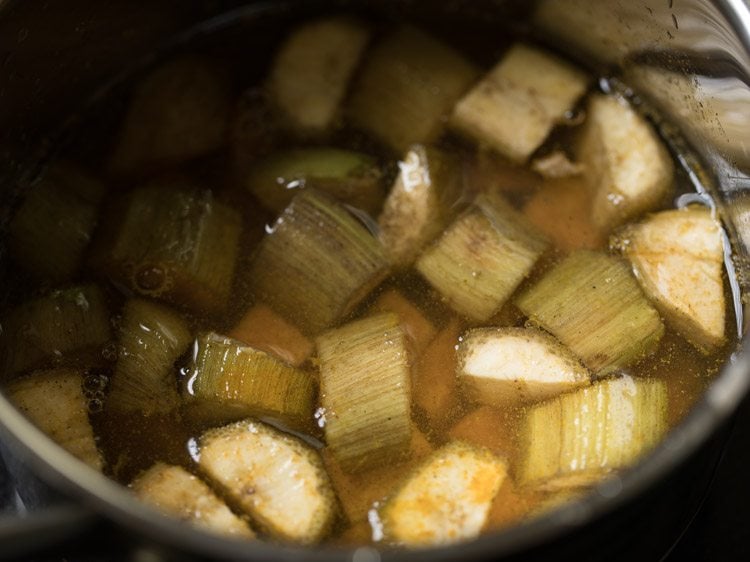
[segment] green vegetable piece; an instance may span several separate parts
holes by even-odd
[[[387,273],[387,263],[380,244],[370,231],[341,205],[328,196],[313,190],[305,190],[298,194],[277,220],[271,231],[262,242],[251,266],[249,284],[257,300],[266,303],[305,333],[314,335],[343,318],[383,280]]]
[[[654,351],[664,332],[664,327],[658,312],[649,304],[625,262],[600,252],[580,250],[571,254],[543,277],[540,281],[517,298],[516,304],[531,320],[553,334],[566,345],[595,373],[601,375],[626,366]]]
[[[346,150],[324,147],[316,147],[279,152],[255,164],[247,180],[247,185],[264,206],[277,213],[283,211],[301,189],[313,187],[334,197],[342,202],[375,215],[381,207],[385,195],[380,183],[381,175],[374,158],[364,154]]]

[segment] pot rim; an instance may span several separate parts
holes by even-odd
[[[136,500],[124,487],[72,457],[56,445],[30,422],[0,392],[0,434],[15,452],[23,455],[28,467],[47,484],[65,493],[95,512],[157,544],[164,544],[190,555],[234,560],[245,559],[316,562],[335,560],[353,560],[357,551],[363,552],[362,560],[388,560],[415,561],[424,559],[425,550],[401,550],[373,547],[346,548],[325,546],[310,548],[228,539],[185,526]],[[671,430],[658,446],[633,467],[603,481],[579,499],[571,501],[549,513],[501,531],[484,535],[473,541],[429,550],[430,560],[449,560],[470,556],[506,556],[535,545],[540,545],[586,524],[615,509],[641,493],[666,475],[693,453],[734,413],[750,387],[750,335],[744,334],[737,350],[731,354],[710,386],[681,422]],[[750,7],[742,0],[715,0],[715,4],[737,35],[746,55],[750,58]],[[270,1],[249,8],[260,11],[271,8]],[[0,9],[6,3],[0,0]]]

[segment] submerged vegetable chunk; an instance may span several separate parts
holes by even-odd
[[[187,187],[156,183],[132,191],[125,200],[117,219],[110,224],[96,246],[93,261],[95,267],[136,293],[186,307],[195,312],[218,314],[226,310],[232,285],[242,225],[239,213],[216,200],[210,191],[200,191]]]
[[[464,334],[458,346],[459,363],[458,378],[476,401],[491,405],[500,405],[510,403],[543,400],[588,384],[589,374],[572,353],[553,338],[538,330],[525,328],[476,328]]]
[[[278,52],[268,80],[269,93],[295,129],[303,132],[307,131],[318,132],[327,130],[334,122],[350,81],[368,41],[370,33],[364,24],[352,18],[336,17],[307,22],[295,30],[287,39]]]
[[[399,174],[388,195],[383,210],[378,219],[379,236],[391,264],[397,268],[410,267],[425,245],[432,241],[441,233],[457,212],[462,187],[461,162],[453,155],[438,148],[416,145],[411,147],[399,164]]]
[[[461,323],[453,317],[435,336],[417,360],[413,376],[413,394],[414,404],[424,412],[435,427],[441,427],[453,414],[459,403],[459,393],[456,374],[457,364],[456,349],[461,331]]]
[[[726,308],[723,281],[723,267],[724,253],[722,241],[721,227],[708,208],[696,206],[684,209],[665,211],[651,216],[640,223],[628,227],[618,236],[625,254],[633,265],[637,278],[646,293],[680,334],[704,352],[709,353],[722,345],[725,339],[725,312]]]
[[[387,265],[381,245],[366,227],[337,202],[328,196],[312,190],[306,190],[297,195],[277,220],[271,231],[263,240],[253,262],[249,276],[249,284],[257,300],[267,303],[307,334],[316,334],[347,314],[383,280],[387,273]]]
[[[444,44],[414,28],[404,27],[396,30],[375,45],[366,58],[358,79],[355,83],[348,107],[348,116],[353,124],[375,135],[396,151],[405,152],[413,143],[426,143],[436,140],[443,128],[443,121],[459,97],[467,90],[478,75],[477,69],[460,55]]]
[[[134,91],[128,111],[123,122],[118,142],[110,162],[110,168],[117,173],[130,173],[150,167],[172,164],[205,154],[220,148],[224,142],[231,103],[231,90],[226,78],[219,70],[217,62],[207,58],[186,56],[169,62],[157,68],[144,78]]]
[[[226,505],[204,482],[181,467],[157,462],[129,485],[139,499],[152,505],[167,515],[171,515],[196,526],[219,534],[237,537],[254,538],[255,534],[244,521],[235,515]]]
[[[201,436],[199,442],[200,452],[199,467],[210,480],[218,485],[231,500],[252,518],[254,522],[273,538],[305,544],[315,544],[329,533],[338,514],[336,498],[320,457],[316,451],[301,441],[257,421],[246,420],[228,426],[208,431]]]
[[[256,349],[269,353],[294,366],[299,366],[309,358],[313,351],[313,342],[307,338],[293,325],[288,322],[267,305],[259,303],[252,306],[242,317],[238,324],[233,327],[228,336]]]
[[[648,302],[627,266],[623,261],[600,252],[580,250],[571,254],[550,271],[535,285],[516,298],[516,305],[534,322],[553,334],[577,355],[590,370],[599,375],[627,366],[653,351],[663,335],[664,327],[658,313]]]
[[[409,361],[404,334],[400,326],[398,316],[392,313],[382,313],[355,321],[324,333],[316,339],[317,354],[320,364],[320,402],[325,422],[324,427],[327,445],[343,469],[348,472],[361,472],[377,464],[403,461],[408,452],[412,433],[410,414],[411,398]]]
[[[433,324],[418,307],[397,290],[391,289],[380,295],[371,308],[371,312],[391,312],[397,314],[401,326],[415,356],[420,355],[425,348],[432,340],[437,332]]]
[[[531,197],[524,206],[523,214],[560,249],[567,252],[578,249],[600,249],[606,247],[606,238],[593,223],[591,216],[591,199],[588,187],[582,177],[548,180]]]
[[[18,373],[73,359],[70,355],[92,352],[97,354],[112,338],[109,314],[101,291],[96,285],[82,285],[54,291],[12,309],[2,319],[0,337],[0,371],[6,379]]]
[[[367,522],[370,515],[380,502],[392,494],[399,484],[399,480],[403,474],[408,472],[419,464],[434,449],[423,433],[413,426],[408,462],[401,464],[375,462],[366,472],[354,474],[349,473],[342,469],[330,451],[323,449],[322,456],[343,510],[350,524],[355,525],[362,522]]]
[[[308,428],[312,420],[315,396],[315,383],[311,375],[294,367],[271,355],[215,333],[206,333],[198,339],[189,375],[188,390],[201,406],[214,410],[219,419],[231,420],[250,415],[271,417],[298,429]]]
[[[111,381],[107,404],[112,410],[124,412],[140,412],[145,415],[168,412],[180,404],[176,380],[173,369],[175,360],[186,351],[192,339],[190,330],[185,319],[167,307],[141,299],[131,299],[125,304],[121,324],[117,365]]]
[[[496,313],[530,271],[547,246],[547,241],[508,204],[497,197],[481,197],[478,204],[461,215],[451,224],[442,236],[418,258],[416,268],[445,298],[456,311],[476,321],[486,321]]]
[[[523,162],[540,146],[556,123],[563,120],[565,113],[571,110],[580,96],[585,92],[589,79],[583,72],[552,54],[526,45],[515,44],[485,78],[458,102],[451,117],[451,125],[460,132],[490,146],[513,161]]]
[[[600,94],[593,94],[587,104],[587,115],[578,149],[578,157],[585,168],[585,175],[593,194],[592,220],[599,229],[605,232],[636,217],[643,212],[653,210],[661,203],[666,201],[673,189],[674,166],[667,151],[650,125],[632,108],[617,98]]]
[[[454,441],[435,452],[409,476],[395,494],[385,503],[380,513],[385,536],[391,541],[410,546],[435,546],[465,541],[477,536],[485,524],[492,501],[506,477],[507,468],[505,463],[485,449],[477,448],[459,441]]]
[[[592,484],[612,470],[625,467],[649,450],[660,440],[666,429],[666,412],[667,402],[666,387],[662,381],[626,377],[598,382],[588,388],[564,395],[534,407],[528,414],[521,434],[522,462],[520,469],[520,480],[526,485],[551,490]]]
[[[342,202],[376,215],[381,206],[385,195],[380,183],[381,175],[375,159],[363,153],[328,147],[311,147],[278,152],[261,161],[254,163],[247,180],[248,187],[267,208],[278,213],[284,210],[298,192],[306,188],[313,188],[328,194]]]
[[[73,165],[58,163],[46,171],[42,179],[28,190],[23,203],[14,216],[9,226],[8,247],[15,260],[36,277],[55,282],[67,281],[75,274],[79,267],[97,221],[97,208],[104,192],[104,186]]]
[[[88,404],[83,391],[83,376],[79,371],[71,369],[56,369],[45,371],[39,371],[11,383],[5,390],[10,401],[50,438],[73,455],[96,470],[102,470],[103,460],[97,448],[93,430],[88,417]]]

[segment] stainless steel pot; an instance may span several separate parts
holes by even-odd
[[[691,149],[675,146],[692,167],[690,177],[698,189],[711,194],[733,239],[738,288],[746,293],[750,239],[750,218],[743,203],[750,187],[750,9],[742,0],[619,0],[540,0],[532,6],[498,0],[424,2],[420,0],[312,2],[283,2],[283,9],[315,9],[319,4],[362,5],[399,14],[418,14],[488,25],[514,17],[531,26],[537,38],[562,48],[604,75],[616,72],[624,84],[663,113],[684,135]],[[8,202],[61,117],[75,113],[82,100],[122,72],[131,62],[153,52],[168,39],[202,21],[213,19],[211,25],[220,25],[229,10],[237,10],[232,17],[261,18],[280,3],[256,3],[162,0],[135,5],[122,0],[0,1],[0,200]],[[696,501],[700,481],[708,481],[721,445],[722,428],[749,389],[750,371],[747,342],[744,337],[741,348],[729,357],[721,373],[685,420],[638,466],[600,485],[589,495],[542,518],[468,544],[430,552],[430,559],[522,557],[528,559],[576,553],[577,558],[599,558],[647,525],[653,534],[666,519],[680,519],[685,501]],[[64,454],[0,397],[0,440],[20,465],[52,491],[54,506],[26,519],[0,520],[0,557],[32,543],[36,546],[84,530],[101,518],[114,523],[133,548],[179,559],[187,556],[263,560],[420,560],[420,553],[373,550],[304,550],[292,547],[232,542],[189,529],[136,503],[123,488]],[[664,505],[668,507],[658,521],[645,517],[646,509],[659,514]],[[668,490],[662,485],[667,478],[673,483]],[[9,212],[5,203],[0,219]]]

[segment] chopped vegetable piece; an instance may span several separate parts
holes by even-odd
[[[312,353],[314,345],[312,341],[307,338],[294,326],[285,320],[268,306],[262,303],[252,306],[233,329],[229,332],[228,336],[256,349],[269,353],[294,366],[298,366],[305,362]]]
[[[179,404],[176,379],[173,369],[175,360],[187,350],[192,338],[186,320],[169,308],[159,304],[140,299],[131,299],[125,304],[120,332],[118,358],[107,401],[108,408],[122,412],[140,412],[145,415],[169,412]]]
[[[514,457],[516,444],[514,428],[517,427],[517,413],[515,409],[506,407],[501,410],[490,406],[482,405],[465,415],[448,431],[447,435],[450,439],[463,441],[478,446],[484,447],[501,456],[509,458]]]
[[[570,111],[586,90],[589,80],[586,74],[551,53],[520,44],[515,44],[485,78],[458,102],[451,117],[451,125],[460,132],[490,146],[513,161],[524,162],[541,145],[557,122],[562,120],[566,112]]]
[[[652,300],[677,331],[705,354],[714,351],[725,342],[725,311],[726,307],[723,283],[723,264],[724,256],[720,224],[712,217],[712,211],[704,207],[694,206],[684,209],[665,211],[651,216],[638,224],[627,227],[620,235],[620,243],[626,255],[633,265],[636,275],[647,296]]]
[[[227,307],[237,258],[241,228],[241,216],[236,211],[216,201],[210,192],[184,189],[169,185],[152,184],[130,193],[120,211],[121,217],[97,244],[93,259],[94,265],[113,279],[136,293],[186,307],[193,311],[214,314],[222,313]]]
[[[413,394],[414,403],[425,413],[432,424],[439,427],[449,419],[458,406],[458,390],[456,374],[457,361],[456,354],[456,347],[461,330],[461,323],[456,319],[451,319],[448,323],[433,339],[418,359],[414,375]]]
[[[220,148],[224,142],[231,103],[232,93],[226,78],[217,68],[217,64],[212,60],[199,57],[183,57],[164,64],[146,76],[133,92],[131,103],[122,125],[120,136],[110,163],[112,171],[118,173],[129,173],[141,170],[145,167],[167,165],[205,154]]]
[[[571,161],[565,152],[560,150],[556,150],[546,155],[535,159],[531,162],[531,169],[547,179],[557,179],[582,175],[584,168],[580,163]]]
[[[254,538],[255,534],[244,521],[235,515],[226,505],[204,482],[181,467],[158,462],[129,484],[139,499],[152,505],[164,513],[202,528],[219,534],[247,538]]]
[[[16,307],[6,314],[1,323],[0,342],[0,372],[7,378],[22,372],[39,368],[67,359],[69,354],[97,351],[112,339],[109,315],[101,290],[95,285],[84,285],[54,291]]]
[[[296,196],[290,205],[277,220],[270,234],[265,237],[251,267],[249,282],[257,300],[267,303],[288,320],[299,326],[304,333],[315,335],[346,315],[384,279],[387,273],[387,264],[380,244],[363,224],[330,197],[312,190],[305,190]]]
[[[612,96],[594,94],[589,100],[585,125],[578,148],[578,158],[585,167],[585,175],[594,195],[592,211],[592,220],[599,229],[605,232],[647,211],[653,210],[668,199],[673,190],[674,167],[668,153],[649,124],[629,106]]]
[[[312,423],[315,397],[315,382],[312,376],[262,351],[245,346],[241,342],[212,333],[206,333],[198,339],[189,375],[188,390],[196,400],[212,403],[227,419],[235,419],[240,416],[264,416],[281,421],[295,429],[305,429]]]
[[[332,196],[342,202],[375,215],[382,205],[385,194],[381,185],[381,174],[375,159],[362,153],[327,147],[313,147],[278,152],[259,162],[255,163],[246,182],[249,188],[267,208],[278,213],[284,210],[301,189],[313,187]]]
[[[582,359],[583,363],[596,374],[602,375],[628,365],[652,352],[663,335],[664,327],[658,313],[648,302],[627,266],[623,261],[600,252],[580,250],[570,255],[551,270],[536,284],[518,297],[516,304],[532,321],[550,332]]]
[[[590,380],[589,374],[572,352],[551,337],[536,329],[520,328],[480,328],[471,330],[462,336],[458,349],[459,362],[458,377],[472,398],[479,402],[495,406],[517,402],[531,402],[547,399],[588,384]]]
[[[326,332],[317,338],[316,343],[320,366],[321,404],[325,417],[325,438],[332,453],[345,471],[354,473],[363,471],[376,465],[402,461],[408,452],[412,434],[410,414],[411,400],[411,381],[405,337],[396,314],[380,313]]]
[[[399,483],[399,477],[411,468],[416,467],[421,460],[432,452],[433,448],[421,431],[413,426],[409,458],[405,464],[397,464],[376,462],[368,471],[360,474],[349,474],[342,469],[330,452],[324,449],[323,458],[344,512],[350,522],[367,521],[369,511],[375,507],[376,503],[381,501],[391,494]]]
[[[83,378],[80,372],[70,369],[54,369],[33,373],[29,376],[14,381],[5,389],[9,400],[41,430],[59,445],[94,469],[101,471],[103,464],[102,457],[97,448],[93,430],[88,417],[88,404],[83,391]]]
[[[366,59],[349,101],[348,115],[353,123],[378,137],[398,152],[405,152],[411,144],[435,141],[444,127],[444,119],[460,96],[469,88],[478,75],[478,70],[458,53],[422,32],[412,28],[400,28],[375,45]]]
[[[337,501],[330,482],[318,453],[300,440],[254,420],[245,420],[241,422],[205,432],[199,439],[199,467],[209,479],[222,488],[224,494],[246,513],[266,532],[275,538],[306,544],[315,544],[329,533],[338,514]]]
[[[662,381],[626,377],[602,381],[591,386],[535,406],[529,411],[521,434],[522,462],[518,477],[524,485],[548,490],[588,485],[600,479],[610,471],[625,467],[649,450],[660,440],[666,429],[667,401],[666,387]]]
[[[417,269],[445,298],[456,311],[476,321],[486,321],[498,311],[530,271],[547,246],[547,241],[508,204],[496,197],[479,197],[479,204],[459,216],[438,240],[421,255],[416,264]]]
[[[406,154],[403,161],[399,162],[399,174],[390,192],[378,221],[380,228],[379,236],[391,264],[398,268],[409,268],[425,245],[435,239],[455,216],[461,191],[461,164],[454,156],[437,148],[414,145]]]
[[[302,132],[310,130],[314,132],[325,131],[333,124],[352,77],[370,36],[369,30],[361,21],[345,17],[335,17],[308,22],[295,30],[282,46],[276,57],[268,82],[268,88],[272,97],[285,114],[293,127]]]
[[[423,312],[418,308],[400,292],[394,289],[390,289],[379,296],[371,308],[372,312],[391,312],[397,314],[402,328],[412,347],[415,355],[419,355],[436,335],[436,329],[432,322],[426,318]]]
[[[531,223],[552,240],[559,249],[569,251],[581,248],[592,249],[600,249],[605,247],[606,239],[592,222],[591,215],[591,203],[589,191],[583,179],[578,177],[546,181],[538,191],[528,200],[523,209],[523,213]]]
[[[455,440],[435,452],[422,463],[385,504],[380,513],[385,535],[390,541],[411,546],[424,546],[450,544],[471,539],[477,536],[485,524],[493,498],[500,488],[507,474],[506,463],[487,451]]]
[[[97,208],[104,190],[103,185],[72,165],[58,163],[47,171],[42,179],[28,190],[24,201],[10,222],[8,245],[15,260],[36,277],[59,283],[70,279],[76,273],[97,221]]]

